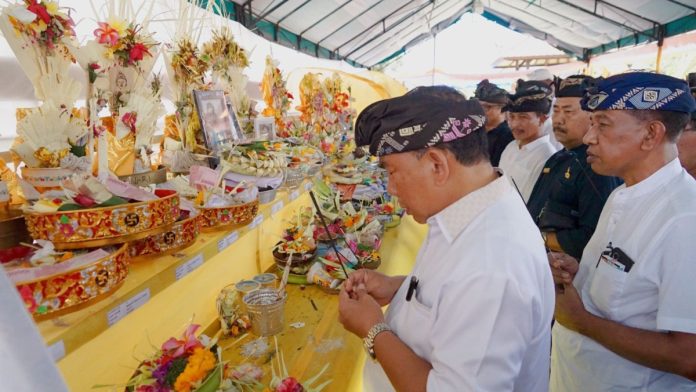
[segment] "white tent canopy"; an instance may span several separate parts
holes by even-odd
[[[661,40],[665,33],[664,26],[681,18],[694,16],[696,1],[692,0],[422,0],[413,1],[388,0],[235,0],[233,17],[259,33],[278,40],[279,32],[287,31],[298,37],[296,45],[290,40],[289,45],[302,51],[301,39],[305,39],[329,51],[331,57],[348,60],[364,66],[373,66],[430,35],[438,33],[467,12],[475,12],[502,23],[514,30],[531,34],[566,52],[583,57],[588,50],[631,37],[637,42],[647,40]],[[320,52],[320,48],[314,47],[315,54]],[[268,22],[270,26],[258,22]]]

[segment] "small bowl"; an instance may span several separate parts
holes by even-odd
[[[276,197],[278,189],[277,188],[273,188],[268,190],[263,191],[259,191],[258,195],[259,203],[262,204],[266,204],[272,202]]]

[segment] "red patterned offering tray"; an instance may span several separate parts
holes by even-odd
[[[153,200],[117,205],[117,206],[42,213],[33,212],[25,214],[26,224],[29,231],[33,238],[49,240],[54,243],[56,249],[74,249],[96,247],[122,243],[136,240],[162,233],[170,224],[174,223],[179,214],[179,196],[176,192],[172,191],[167,194]]]
[[[108,296],[120,287],[128,273],[128,244],[124,244],[112,252],[98,249],[57,264],[30,268],[17,268],[8,270],[8,275],[15,285],[29,311],[37,321],[54,317],[81,309]]]

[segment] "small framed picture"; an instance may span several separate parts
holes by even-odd
[[[206,147],[213,153],[217,153],[222,150],[224,146],[229,145],[242,139],[243,135],[234,111],[230,107],[227,103],[223,91],[219,90],[204,91],[200,90],[194,90],[194,96],[196,107],[205,139]]]
[[[254,124],[254,135],[255,139],[260,140],[274,140],[276,136],[276,126],[274,117],[256,117]]]

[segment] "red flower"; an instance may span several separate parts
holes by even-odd
[[[275,392],[304,392],[305,390],[303,386],[293,377],[287,377],[276,387]]]
[[[39,3],[38,5],[37,0],[29,0],[27,10],[37,15],[42,21],[48,25],[51,21],[51,18],[44,5]]]
[[[137,113],[135,112],[127,112],[122,116],[121,121],[128,127],[131,132],[135,133],[136,129]]]
[[[286,93],[287,98],[292,99],[290,100],[294,99],[294,96],[289,92]]]
[[[89,68],[93,70],[99,70],[101,68],[99,64],[97,63],[89,63]]]
[[[94,35],[98,38],[98,42],[101,44],[106,44],[109,46],[114,46],[118,43],[119,35],[117,30],[113,28],[107,23],[103,22],[99,22],[99,28],[94,31]]]
[[[147,48],[144,44],[140,43],[135,43],[129,52],[129,59],[130,63],[134,63],[143,59],[145,55],[151,55]]]
[[[95,200],[88,196],[82,194],[78,194],[73,198],[74,202],[82,207],[87,208],[93,207],[96,203]]]

